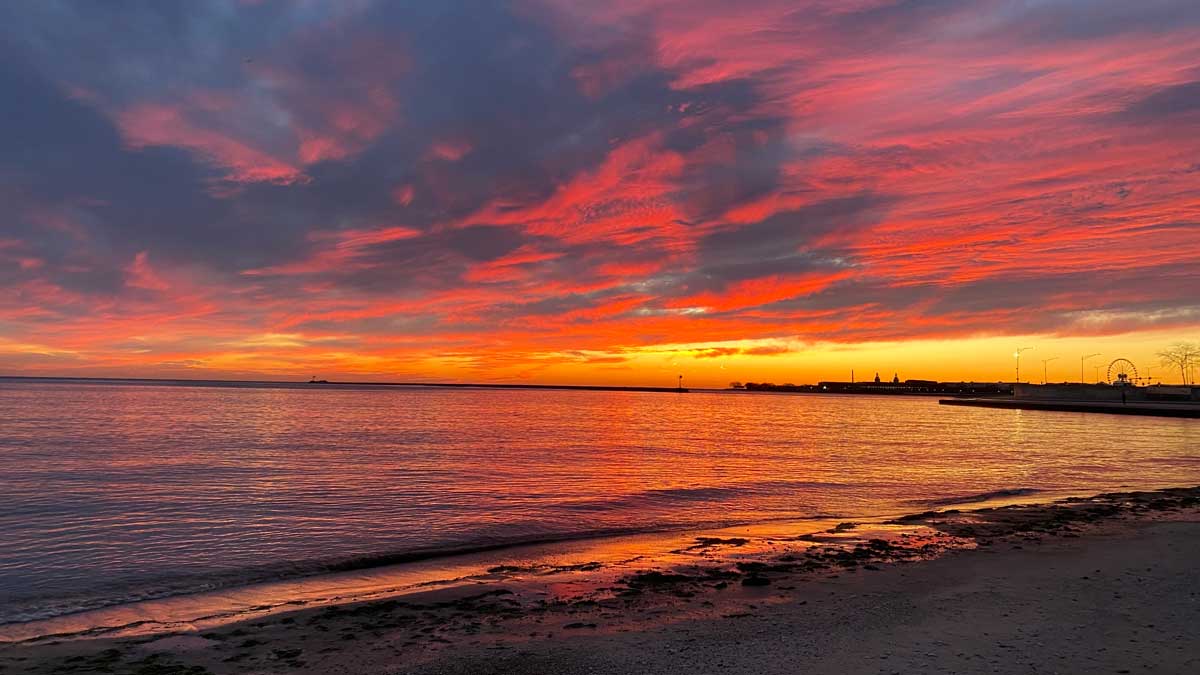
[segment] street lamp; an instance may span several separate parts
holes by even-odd
[[[1099,353],[1095,353],[1081,357],[1081,384],[1086,384],[1085,369],[1085,364],[1088,359],[1102,355]]]
[[[1020,381],[1019,372],[1019,361],[1021,353],[1025,351],[1032,350],[1034,347],[1024,347],[1017,349],[1014,353],[1014,357],[1016,360],[1016,380],[1019,384]]]
[[[1047,364],[1052,361],[1056,360],[1060,357],[1057,356],[1041,360],[1043,364],[1044,374],[1043,380],[1043,384],[1048,384],[1047,371]]]

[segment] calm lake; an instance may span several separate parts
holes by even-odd
[[[669,393],[296,386],[274,387],[0,380],[0,623],[32,620],[118,603],[382,563],[482,546],[784,519],[845,518],[908,512],[1005,496],[1031,500],[1071,494],[1200,484],[1200,420],[942,407],[933,398],[784,395],[722,392]]]

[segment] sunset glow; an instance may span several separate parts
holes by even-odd
[[[664,385],[723,386],[732,381],[806,382],[857,377],[1011,380],[1014,348],[1033,346],[1020,359],[1023,379],[1078,380],[1082,356],[1098,352],[1085,371],[1119,356],[1158,369],[1155,352],[1176,339],[1200,339],[1200,3],[1179,1],[902,2],[898,0],[701,2],[522,0],[508,3],[230,2],[122,9],[107,3],[13,3],[0,9],[0,112],[0,374],[216,378],[415,380]]]

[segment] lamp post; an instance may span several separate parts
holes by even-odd
[[[1047,369],[1047,364],[1052,361],[1056,360],[1060,357],[1057,356],[1041,360],[1043,364],[1044,374],[1043,380],[1043,384],[1048,384]]]
[[[1017,349],[1014,353],[1014,357],[1016,360],[1016,382],[1020,383],[1019,370],[1019,363],[1020,355],[1025,351],[1032,350],[1032,347],[1025,347]]]
[[[1086,384],[1085,371],[1085,364],[1088,359],[1102,355],[1099,353],[1095,353],[1081,357],[1081,384]]]

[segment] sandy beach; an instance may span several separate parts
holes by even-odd
[[[209,629],[120,638],[47,638],[0,647],[0,673],[697,673],[1114,672],[1188,673],[1200,665],[1200,608],[1195,561],[1200,558],[1200,487],[974,510],[932,511],[878,523],[842,523],[821,532],[787,537],[698,537],[668,558],[647,558],[619,568],[598,563],[523,569],[493,568],[493,579],[367,602],[302,609]]]

